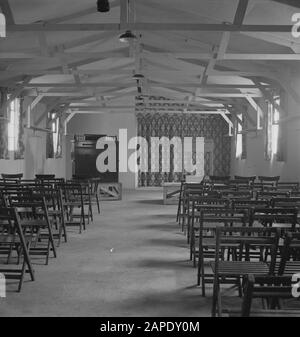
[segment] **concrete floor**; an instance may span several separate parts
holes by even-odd
[[[162,191],[125,191],[123,201],[102,202],[102,214],[96,216],[93,224],[89,225],[87,231],[80,235],[75,229],[70,229],[69,242],[62,244],[58,251],[58,259],[52,258],[48,266],[42,265],[41,261],[35,260],[36,282],[26,281],[20,294],[15,292],[15,284],[8,285],[8,293],[6,299],[0,299],[0,316],[131,316],[210,316],[211,297],[201,298],[200,289],[196,287],[196,270],[191,267],[186,240],[175,221],[176,205],[164,206],[162,202]]]

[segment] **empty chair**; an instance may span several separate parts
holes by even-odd
[[[291,232],[287,232],[285,235],[284,243],[282,248],[280,264],[278,261],[276,264],[276,272],[280,275],[289,275],[300,274],[300,233]]]
[[[21,180],[23,176],[23,174],[21,173],[19,174],[2,174],[2,177],[5,183],[19,183]]]
[[[229,316],[236,317],[286,317],[300,317],[300,303],[293,296],[293,281],[291,276],[259,276],[251,274],[245,278],[244,292],[241,310],[227,310],[226,312]],[[297,309],[293,309],[285,308],[282,304],[283,302],[288,300],[293,300],[293,302],[297,304]],[[257,299],[261,300],[267,303],[263,308],[259,309],[253,308],[253,302]]]
[[[258,179],[261,184],[263,184],[263,189],[267,189],[269,187],[267,186],[277,187],[278,183],[280,179],[280,176],[258,176]]]
[[[250,226],[255,226],[260,225],[266,227],[275,227],[279,228],[283,230],[295,230],[297,222],[297,218],[298,212],[297,208],[293,207],[269,208],[263,208],[258,207],[251,209],[250,220]]]
[[[13,250],[16,250],[18,254],[18,261],[21,255],[23,257],[23,261],[21,267],[14,265],[5,264],[5,266],[1,265],[0,269],[0,273],[4,274],[7,279],[15,279],[19,280],[18,291],[21,291],[22,286],[24,278],[26,272],[29,272],[32,282],[35,279],[34,274],[34,270],[32,266],[29,254],[29,250],[31,242],[31,237],[23,234],[23,230],[20,224],[20,219],[15,209],[13,208],[0,208],[0,241],[1,253],[3,250],[7,250],[8,258],[8,262],[10,261],[10,257]]]
[[[246,226],[246,216],[245,212],[241,211],[234,212],[231,208],[212,208],[208,209],[204,208],[200,211],[199,233],[198,248],[197,254],[198,260],[197,267],[197,284],[202,286],[202,296],[205,296],[205,287],[206,283],[212,283],[213,279],[214,279],[212,274],[205,271],[205,259],[211,259],[215,257],[216,237],[216,231],[218,227]],[[227,258],[229,259],[231,255],[236,260],[236,255],[239,244],[233,243],[229,243],[225,245],[222,244],[222,259],[225,258],[225,248],[227,251]],[[193,255],[197,255],[195,251]]]
[[[20,221],[20,225],[24,233],[29,233],[34,235],[34,241],[29,250],[30,255],[46,256],[45,264],[47,265],[49,261],[50,251],[52,250],[54,258],[57,256],[56,251],[52,230],[49,218],[48,211],[46,204],[45,198],[41,196],[27,195],[20,195],[18,196],[12,196],[9,198],[10,202],[9,203],[11,207],[15,207],[19,216]],[[42,239],[46,239],[46,245],[42,243]]]
[[[77,183],[70,181],[59,185],[61,189],[62,193],[62,206],[65,212],[66,217],[65,222],[65,227],[71,226],[75,226],[79,227],[79,233],[81,233],[82,229],[86,230],[85,218],[85,214],[83,196],[82,185],[79,183]],[[80,212],[75,213],[76,208]]]
[[[234,284],[240,287],[240,283],[245,276],[249,274],[264,275],[274,275],[280,232],[277,228],[263,228],[235,227],[229,226],[227,227],[220,227],[216,228],[215,260],[211,262],[211,266],[214,276],[212,316],[222,315],[221,294],[220,284],[224,282]],[[233,254],[231,260],[224,261],[223,256],[224,246],[238,244],[237,254]],[[260,256],[252,258],[251,250],[260,250]]]

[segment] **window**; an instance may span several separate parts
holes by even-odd
[[[278,150],[279,132],[279,125],[280,113],[273,104],[272,107],[272,156],[277,155]],[[278,98],[275,98],[275,102],[279,107],[280,105],[280,97],[276,97]]]
[[[10,152],[14,152],[18,150],[19,144],[19,137],[20,117],[20,99],[16,98],[9,104],[8,109],[8,115],[9,119],[8,128],[8,149]]]
[[[240,158],[242,156],[243,150],[243,135],[242,133],[243,129],[242,125],[238,122],[237,123],[237,127],[236,144],[236,158]],[[243,122],[243,115],[241,114],[239,114],[237,115],[240,121]]]
[[[56,156],[57,151],[58,151],[59,133],[59,118],[56,118],[56,114],[54,113],[51,114],[52,120],[52,132],[53,142],[53,152]]]
[[[61,156],[61,151],[62,151],[61,147],[60,132],[60,119],[57,113],[49,113],[48,116],[48,126],[51,131],[52,132],[48,134],[47,139],[47,158],[57,158]]]

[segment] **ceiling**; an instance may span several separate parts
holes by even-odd
[[[7,28],[7,38],[0,38],[0,86],[8,87],[16,94],[23,92],[45,102],[52,108],[58,107],[65,113],[96,113],[133,112],[137,101],[147,111],[166,110],[180,112],[218,112],[236,117],[236,112],[250,105],[263,114],[257,100],[261,97],[269,98],[269,88],[280,87],[289,92],[295,100],[300,99],[290,86],[288,79],[291,72],[298,71],[300,63],[300,39],[292,36],[292,14],[299,12],[299,2],[290,0],[120,0],[110,0],[110,12],[98,13],[95,0],[0,0],[0,7],[6,18]],[[128,43],[119,42],[119,35],[129,29],[135,34],[136,39]],[[172,100],[171,108],[163,108],[164,99]],[[134,79],[133,74],[142,74],[144,78]],[[258,127],[254,116],[251,121],[254,128]]]

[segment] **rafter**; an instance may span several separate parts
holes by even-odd
[[[294,25],[243,25],[241,26],[225,24],[212,24],[190,23],[153,23],[145,22],[143,23],[129,23],[122,26],[122,29],[141,31],[183,31],[208,31],[223,32],[227,31],[232,32],[247,32],[245,31],[254,32],[291,32]],[[13,32],[19,32],[48,31],[63,31],[67,32],[78,31],[112,31],[119,32],[121,28],[119,23],[95,23],[73,24],[50,24],[46,23],[42,24],[36,23],[34,24],[24,24],[8,25],[8,31]]]
[[[248,5],[249,0],[239,0],[239,1],[236,13],[234,19],[233,24],[239,26],[241,26],[243,23],[246,13]]]

